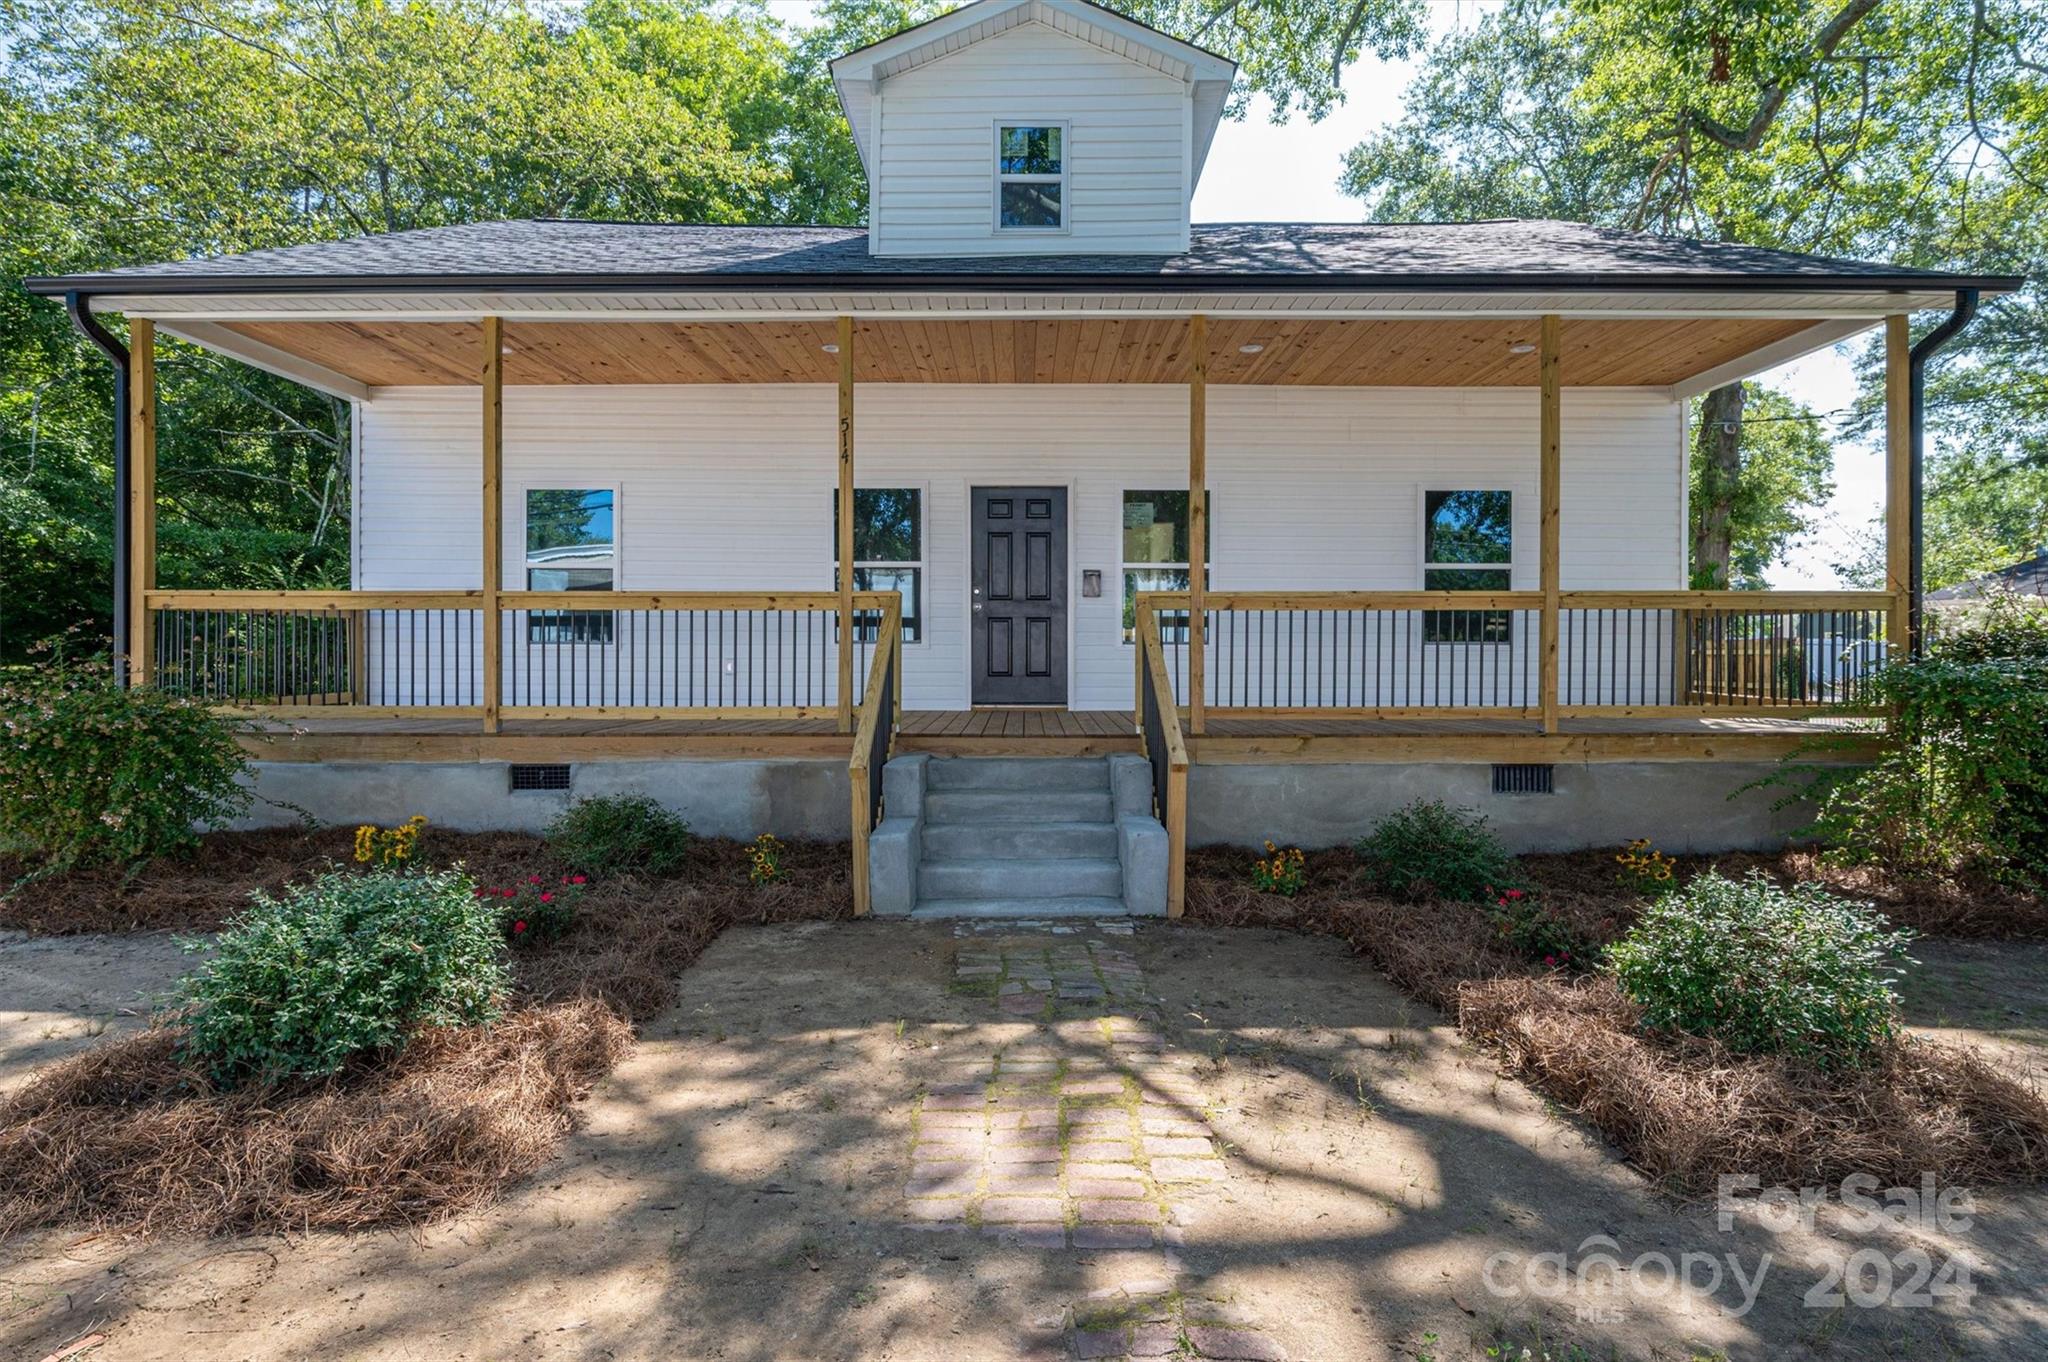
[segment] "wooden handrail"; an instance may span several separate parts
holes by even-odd
[[[898,689],[902,686],[901,659],[902,638],[900,596],[886,592],[885,619],[877,634],[870,660],[870,671],[858,710],[848,768],[851,802],[853,899],[855,916],[866,916],[870,909],[869,860],[868,839],[873,830],[871,822],[873,772],[870,754],[881,720],[885,699],[893,705],[893,698],[885,696],[883,681],[893,665]],[[837,595],[833,596],[834,609],[839,604]]]
[[[1420,610],[1541,609],[1544,595],[1539,591],[1210,591],[1205,594],[1205,607],[1211,611]],[[1560,609],[1640,608],[1811,611],[1888,609],[1891,593],[1863,591],[1786,591],[1603,590],[1560,592]],[[1138,594],[1138,607],[1162,612],[1189,608],[1187,592],[1159,591]]]
[[[1175,697],[1167,678],[1156,612],[1140,606],[1136,622],[1139,651],[1151,681],[1165,741],[1167,762],[1167,789],[1159,814],[1169,839],[1167,917],[1180,918],[1185,905],[1187,787],[1189,760]],[[1141,734],[1146,723],[1142,704],[1137,719]]]
[[[162,590],[145,593],[146,609],[157,610],[345,611],[372,609],[482,609],[486,593],[479,590]],[[505,591],[498,594],[503,609],[660,610],[755,610],[785,612],[838,609],[839,597],[835,592],[746,592],[668,591],[655,592],[585,591],[563,592]],[[853,596],[856,610],[883,609],[897,594],[892,592],[860,592]]]

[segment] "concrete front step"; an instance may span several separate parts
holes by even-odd
[[[1041,790],[958,788],[929,792],[924,799],[924,818],[929,824],[1066,822],[1071,823],[1112,823],[1112,797],[1106,788],[1097,791],[1067,789]]]
[[[1105,793],[1109,788],[1108,764],[1104,758],[954,758],[932,761],[927,774],[928,788],[933,792],[964,789],[1042,792],[1076,790]]]
[[[974,859],[1115,858],[1118,852],[1115,826],[1101,822],[1010,822],[1006,823],[945,823],[928,825],[923,832],[923,855],[928,862]]]
[[[1101,859],[1033,859],[942,861],[926,860],[919,872],[919,898],[943,900],[996,898],[1039,899],[1093,896],[1120,898],[1123,891],[1122,868],[1115,858]]]
[[[921,898],[909,916],[912,920],[955,918],[1018,918],[1023,919],[1123,917],[1127,913],[1122,898],[1089,896],[1059,898],[975,898],[943,899]]]

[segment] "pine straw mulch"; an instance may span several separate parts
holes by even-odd
[[[1784,884],[1813,881],[1846,897],[1874,903],[1893,923],[1924,935],[1982,939],[2048,938],[2048,896],[1980,879],[1898,878],[1876,868],[1832,866],[1814,849],[1792,849],[1775,852],[1677,856],[1677,876],[1682,880],[1710,867],[1733,879],[1757,869]],[[1542,891],[1546,904],[1566,900],[1583,905],[1604,904],[1614,913],[1632,915],[1635,899],[1618,882],[1613,848],[1563,853],[1530,854],[1515,858],[1525,882]]]
[[[759,889],[747,884],[743,845],[699,840],[684,870],[670,878],[624,878],[592,884],[578,906],[577,926],[559,942],[515,952],[513,1007],[491,1026],[427,1030],[397,1055],[365,1060],[329,1080],[221,1091],[177,1057],[174,1021],[61,1061],[0,1102],[0,1233],[61,1223],[144,1233],[351,1229],[426,1223],[481,1206],[545,1164],[576,1120],[574,1105],[630,1051],[632,1027],[673,1005],[680,975],[726,927],[736,923],[840,918],[851,914],[850,860],[844,844],[788,843],[782,880]],[[95,905],[80,876],[31,887],[40,931],[89,931],[117,922],[201,930],[217,926],[257,888],[272,890],[349,857],[350,834],[331,831],[213,834],[189,862],[149,870],[117,889],[117,903]],[[532,835],[430,833],[424,856],[433,865],[460,861],[486,887],[564,872]],[[203,867],[226,871],[209,889]]]
[[[2032,1087],[1963,1050],[1910,1036],[1865,1070],[1840,1075],[1784,1059],[1733,1055],[1711,1041],[1643,1030],[1633,1007],[1610,980],[1543,973],[1499,940],[1482,910],[1461,902],[1409,904],[1378,896],[1358,859],[1347,850],[1310,854],[1307,890],[1292,900],[1258,893],[1249,886],[1250,852],[1208,849],[1188,854],[1187,920],[1210,925],[1268,927],[1338,936],[1377,965],[1402,991],[1441,1008],[1469,1036],[1497,1052],[1507,1069],[1590,1121],[1648,1176],[1680,1195],[1710,1194],[1721,1174],[1757,1174],[1768,1185],[1824,1185],[1858,1170],[1904,1184],[1930,1171],[1946,1183],[2034,1182],[2048,1176],[2048,1104]],[[1613,883],[1611,852],[1523,858],[1524,878],[1539,887],[1544,905],[1588,941],[1606,943],[1628,927],[1636,907]],[[1784,858],[1756,857],[1767,871]]]

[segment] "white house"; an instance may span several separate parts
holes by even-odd
[[[1175,897],[1131,877],[1172,877],[1186,841],[1344,841],[1392,805],[1426,794],[1484,806],[1520,845],[1582,845],[1652,834],[1670,846],[1725,846],[1783,835],[1763,796],[1725,796],[1802,741],[1914,627],[1918,363],[2008,279],[1967,277],[1545,222],[1191,225],[1189,208],[1233,80],[1232,62],[1080,0],[981,0],[835,61],[832,75],[871,182],[868,228],[514,221],[440,228],[47,280],[127,376],[121,640],[136,680],[204,693],[285,731],[258,748],[262,788],[340,819],[415,807],[444,823],[533,826],[573,791],[653,789],[710,831],[848,835],[862,865],[877,818],[877,907],[996,912],[1024,892],[1077,912]],[[1887,327],[1894,375],[1887,590],[1785,594],[1686,591],[1687,399],[1875,327]],[[350,399],[356,443],[352,589],[304,593],[159,591],[154,580],[153,337],[160,331]],[[1915,348],[1906,319],[1931,308],[1953,315]],[[94,318],[127,315],[125,350]]]

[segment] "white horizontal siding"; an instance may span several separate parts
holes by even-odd
[[[836,471],[836,393],[824,385],[514,388],[505,392],[505,586],[519,587],[525,487],[617,485],[622,590],[828,590],[833,584],[831,530]],[[1421,585],[1420,508],[1424,489],[1506,488],[1514,493],[1515,588],[1537,588],[1537,397],[1525,390],[1215,388],[1209,394],[1209,479],[1214,510],[1212,585],[1217,589],[1415,589]],[[856,396],[856,468],[860,485],[925,488],[926,636],[906,651],[906,703],[921,709],[967,705],[968,502],[974,484],[1069,486],[1073,576],[1071,704],[1077,708],[1128,708],[1132,654],[1120,640],[1121,496],[1124,489],[1185,486],[1188,398],[1181,387],[866,385]],[[358,585],[367,589],[473,588],[480,585],[479,401],[474,389],[385,389],[364,406]],[[1630,390],[1567,391],[1564,400],[1562,583],[1566,589],[1671,589],[1683,586],[1682,445],[1676,405],[1658,393]],[[1103,596],[1079,597],[1082,569],[1103,571]]]
[[[1190,93],[1185,82],[1034,22],[1017,26],[885,80],[874,102],[877,136],[871,162],[871,249],[875,254],[964,255],[1111,252],[1171,253],[1186,250],[1188,230]],[[1067,231],[1039,233],[999,232],[994,229],[994,127],[998,120],[1066,122]]]

